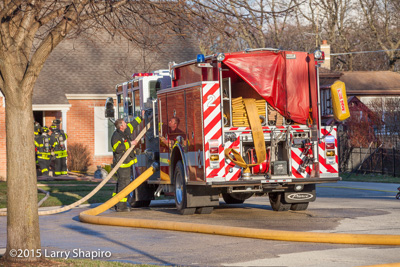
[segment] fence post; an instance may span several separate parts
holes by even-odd
[[[362,170],[362,153],[361,149],[362,150],[360,145],[359,149],[360,151],[359,156],[360,154],[360,166],[359,170]]]
[[[396,174],[396,153],[395,155],[396,151],[395,147],[393,147],[393,175],[395,178]]]
[[[383,157],[384,159],[383,154],[383,150],[381,147],[381,160],[382,170],[381,174],[384,174],[384,168]]]
[[[369,149],[370,164],[370,173],[372,173],[372,165],[373,161],[372,163],[371,150],[371,145]]]

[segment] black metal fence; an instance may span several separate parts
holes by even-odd
[[[349,147],[346,133],[338,133],[338,149],[340,166],[339,167],[340,172],[376,173],[396,176],[400,177],[400,148],[397,147],[400,143],[396,144],[391,147],[385,147],[385,145],[379,145],[373,144],[368,147]]]

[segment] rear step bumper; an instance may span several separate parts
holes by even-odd
[[[238,186],[260,186],[264,184],[310,184],[329,183],[336,182],[341,180],[341,177],[330,177],[328,178],[296,178],[292,179],[286,178],[278,179],[250,180],[242,180],[223,182],[215,182],[207,183],[213,187],[217,187]]]

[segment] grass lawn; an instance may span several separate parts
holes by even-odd
[[[58,206],[67,205],[74,203],[88,194],[93,190],[98,183],[83,181],[42,181],[38,184],[47,184],[50,186],[40,186],[39,188],[49,192],[50,196],[40,207]],[[113,192],[115,188],[115,184],[106,184],[103,188],[87,201],[86,200],[85,204],[99,203],[103,203],[111,198]],[[0,182],[0,208],[6,208],[6,182]],[[38,202],[45,197],[45,194],[38,192]]]
[[[349,181],[364,182],[368,182],[389,183],[399,183],[400,185],[400,177],[394,177],[389,175],[375,174],[357,174],[351,173],[353,174],[347,173],[341,173],[340,176],[341,176],[343,181]]]

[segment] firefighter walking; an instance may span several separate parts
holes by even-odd
[[[111,140],[111,144],[113,151],[113,161],[114,167],[122,157],[127,150],[132,146],[137,144],[137,141],[134,140],[133,132],[136,127],[140,124],[144,115],[145,110],[142,110],[142,116],[137,117],[131,122],[127,123],[122,119],[116,120],[114,124],[116,129],[112,136]],[[133,151],[132,151],[129,156],[125,159],[123,163],[117,171],[117,176],[118,178],[116,187],[116,191],[113,196],[121,191],[130,183],[131,175],[132,165],[136,163],[137,161],[136,157]],[[125,196],[116,206],[116,211],[129,211],[130,209],[127,205],[127,199]]]
[[[63,175],[67,175],[67,165],[66,161],[67,157],[66,142],[68,135],[62,131],[58,128],[58,126],[53,124],[50,128],[52,132],[51,137],[51,146],[53,147],[55,156],[55,164],[54,175],[56,176]]]

